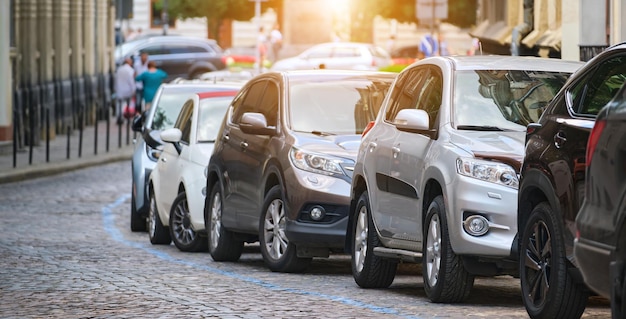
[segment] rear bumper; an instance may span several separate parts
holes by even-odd
[[[611,249],[603,245],[596,242],[579,238],[574,241],[574,256],[585,282],[592,290],[605,297],[610,298],[611,284],[610,266],[611,260]]]

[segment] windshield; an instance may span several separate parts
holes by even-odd
[[[214,142],[227,109],[233,99],[234,96],[226,97],[208,98],[200,101],[199,116],[197,131],[197,142]]]
[[[296,131],[313,132],[324,134],[361,134],[368,123],[374,120],[379,110],[385,94],[392,80],[385,81],[373,81],[363,78],[338,81],[318,82],[300,82],[292,84],[289,93],[290,119],[291,129]]]
[[[565,83],[571,73],[563,72],[500,70],[479,70],[475,71],[457,71],[454,92],[454,123],[458,129],[476,129],[525,131],[528,124],[538,121],[545,107]]]

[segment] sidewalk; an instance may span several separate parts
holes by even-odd
[[[0,183],[6,183],[55,174],[86,167],[118,161],[128,161],[129,166],[134,147],[133,138],[138,135],[131,128],[127,119],[120,127],[115,124],[115,118],[111,117],[109,125],[109,139],[107,151],[107,123],[103,120],[98,121],[97,126],[91,125],[84,128],[82,135],[82,149],[80,149],[80,132],[76,128],[69,136],[69,144],[67,133],[61,134],[50,140],[48,149],[44,137],[38,146],[32,146],[32,162],[30,148],[26,146],[15,154],[15,168],[13,164],[14,160],[13,147],[11,142],[0,145]],[[95,147],[97,130],[97,148]],[[69,158],[68,155],[68,143],[69,145]]]

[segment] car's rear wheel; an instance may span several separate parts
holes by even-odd
[[[445,205],[443,200],[443,196],[439,195],[432,200],[428,208],[424,225],[423,258],[422,264],[424,281],[424,288],[427,296],[432,302],[441,303],[451,303],[462,302],[468,297],[474,282],[474,276],[468,273],[465,269],[461,258],[455,254],[450,243],[447,222]]]
[[[356,207],[356,214],[352,228],[354,232],[351,237],[352,241],[352,254],[351,259],[352,271],[355,281],[360,287],[367,288],[385,288],[390,286],[394,280],[397,269],[397,262],[391,260],[378,257],[373,254],[373,249],[381,244],[374,226],[367,192],[363,192],[359,198]]]
[[[157,207],[154,192],[150,192],[150,203],[148,221],[148,233],[151,243],[155,245],[168,245],[171,243],[171,239],[170,234],[168,228],[163,225],[160,218]]]
[[[197,233],[191,226],[190,214],[186,194],[184,191],[177,195],[177,196],[172,205],[169,222],[170,235],[174,243],[179,250],[187,252],[193,252],[206,251],[208,247],[208,242],[205,237]]]
[[[208,225],[209,237],[208,241],[209,251],[212,257],[216,261],[237,261],[240,257],[242,253],[244,245],[243,241],[235,240],[233,233],[222,226],[222,194],[218,183],[214,183],[207,205],[207,212],[206,210]]]
[[[312,258],[301,258],[297,256],[296,247],[292,242],[291,244],[285,234],[286,216],[281,187],[277,185],[271,188],[265,198],[259,226],[259,233],[260,249],[264,260],[270,270],[278,272],[301,272],[305,270],[311,262]]]
[[[147,229],[147,221],[145,217],[141,216],[141,214],[136,208],[136,203],[135,205],[136,198],[133,191],[131,195],[131,206],[130,223],[131,231],[135,232],[139,232],[146,231]]]
[[[581,283],[576,283],[568,268],[572,267],[567,260],[565,250],[563,229],[555,213],[547,202],[543,202],[534,207],[527,222],[523,227],[519,262],[522,297],[526,309],[530,317],[535,319],[542,318],[580,318],[585,309],[588,296],[588,289]]]

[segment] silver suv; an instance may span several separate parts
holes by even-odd
[[[497,56],[475,56],[471,57],[437,57],[421,60],[402,71],[393,84],[371,129],[363,134],[352,181],[350,219],[346,237],[352,256],[352,270],[356,283],[362,287],[388,287],[394,279],[398,261],[422,262],[425,293],[434,302],[461,302],[468,296],[476,275],[487,276],[517,273],[516,252],[518,175],[524,150],[526,124],[537,121],[544,107],[581,63],[550,59]]]

